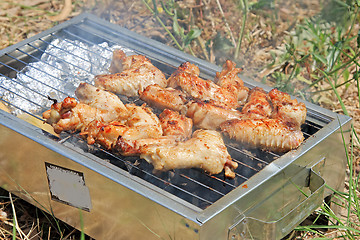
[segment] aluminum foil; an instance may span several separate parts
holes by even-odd
[[[135,54],[130,50],[117,45],[111,46],[106,42],[99,44],[91,45],[87,45],[79,41],[56,39],[51,42],[38,60],[30,63],[16,74],[15,78],[0,76],[0,93],[1,99],[12,104],[9,108],[11,109],[12,113],[16,115],[24,111],[34,114],[39,114],[50,107],[53,102],[48,99],[48,97],[61,101],[67,96],[74,97],[75,90],[80,82],[87,82],[93,84],[93,80],[95,75],[107,73],[112,59],[112,53],[114,49],[121,49],[128,55]]]

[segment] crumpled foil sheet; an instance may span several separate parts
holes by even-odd
[[[44,110],[49,109],[52,103],[47,97],[61,101],[68,96],[75,97],[75,90],[81,82],[87,82],[93,84],[93,80],[95,75],[108,73],[108,69],[110,65],[112,57],[112,53],[114,49],[121,49],[128,55],[134,54],[131,50],[117,45],[111,46],[106,42],[89,46],[77,40],[69,40],[55,39],[49,45],[39,60],[28,64],[25,68],[18,72],[15,78],[11,78],[0,76],[0,98],[16,107],[10,107],[13,114],[17,115],[25,111],[35,114],[41,114]]]

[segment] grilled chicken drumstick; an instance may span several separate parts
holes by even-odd
[[[174,169],[191,168],[200,168],[210,174],[218,174],[225,168],[225,177],[234,178],[235,174],[233,170],[237,168],[238,164],[231,159],[220,133],[216,131],[199,129],[193,133],[193,137],[186,141],[176,142],[176,144],[164,145],[153,145],[142,147],[140,157],[144,159],[153,165],[155,170],[162,171],[166,171]]]

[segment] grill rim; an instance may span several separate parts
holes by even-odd
[[[330,122],[325,125],[316,133],[302,144],[296,151],[287,153],[269,164],[245,182],[248,188],[242,188],[240,186],[228,193],[204,210],[193,205],[141,179],[135,177],[124,170],[106,163],[101,159],[91,155],[87,156],[71,149],[75,153],[65,152],[70,149],[55,142],[47,143],[48,138],[44,139],[37,134],[40,129],[14,116],[3,111],[0,112],[2,124],[23,135],[75,161],[123,185],[146,197],[150,198],[154,201],[200,222],[205,222],[214,215],[235,202],[261,185],[261,183],[267,180],[287,166],[291,164],[302,155],[306,153],[329,135],[351,120],[348,116],[340,115],[311,103],[298,99],[298,101],[304,102],[308,110],[307,120],[311,122],[318,121],[315,119],[323,119]],[[144,50],[144,54],[147,55],[146,51],[157,49],[156,58],[166,62],[170,56],[170,65],[175,65],[180,62],[187,61],[191,61],[198,65],[203,74],[213,73],[221,70],[221,67],[207,62],[155,41],[139,35],[121,27],[110,23],[89,13],[84,13],[72,19],[7,48],[0,50],[0,57],[21,47],[69,26],[88,20],[109,28],[113,31],[120,32],[149,48]],[[272,88],[243,76],[241,76],[247,86],[252,87],[259,86],[268,91]],[[107,167],[100,173],[98,167],[95,168],[95,163]],[[15,125],[5,123],[9,120],[19,123]],[[107,170],[110,169],[118,173],[116,177]],[[31,125],[24,128],[19,128],[20,124]],[[96,162],[93,163],[86,161],[86,157]],[[145,192],[139,191],[143,188],[146,188]],[[150,52],[151,56],[153,56],[155,52]],[[134,181],[138,186],[133,185]],[[154,197],[153,192],[157,192]],[[175,197],[178,201],[173,201]]]

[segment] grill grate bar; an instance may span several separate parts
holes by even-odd
[[[107,61],[109,60],[109,59],[99,54],[98,54],[90,49],[86,48],[82,47],[84,46],[78,45],[77,47],[85,51],[87,51],[93,54],[95,54],[101,58]],[[72,43],[69,40],[63,37],[58,34],[54,33],[51,33],[52,36],[62,40],[63,41],[68,43]],[[111,52],[110,50],[106,48],[101,46],[102,45],[99,45],[97,46],[104,50]],[[95,43],[88,42],[90,41],[86,41],[89,43],[93,44]],[[82,41],[84,41],[83,38]]]
[[[63,62],[76,68],[88,73],[92,73],[87,70],[80,67],[68,61],[64,60],[53,54],[46,52],[43,50],[37,47],[32,45],[29,43],[28,45],[41,52],[44,54],[50,55],[51,56],[55,58],[60,60],[60,62]],[[70,73],[71,72],[63,71],[65,72],[72,76],[76,78],[81,79],[81,78],[75,75]]]
[[[322,129],[321,128],[321,127],[309,121],[305,121],[307,122],[305,124],[314,128],[318,130]]]
[[[248,165],[249,164],[244,164],[246,163],[239,161],[235,161],[238,163],[244,166],[257,172],[259,172],[259,170],[253,167]]]
[[[64,52],[80,59],[83,61],[85,61],[91,64],[91,62],[89,60],[74,54],[71,52],[66,50],[66,49],[58,47],[52,44],[51,43],[40,38],[39,39],[39,40],[45,43],[49,46],[53,46],[55,48],[60,50]],[[94,73],[83,68],[79,67],[78,68],[84,71],[93,75],[96,75],[96,73]],[[99,56],[98,53],[97,55]],[[73,66],[75,66],[74,64]]]
[[[19,82],[14,79],[4,75],[5,74],[0,73],[1,75],[2,76],[11,81],[19,85],[20,85],[25,88],[36,94],[37,94],[43,97],[47,97],[45,95],[41,93],[30,88],[24,84],[23,84]],[[1,64],[4,66],[8,67],[8,68],[13,70],[17,72],[18,74],[19,72],[19,71],[12,67],[8,65],[1,62],[0,63]],[[40,105],[39,105],[34,102],[31,102],[33,101],[26,99],[30,102],[39,106],[42,106]],[[35,79],[30,76],[26,75],[28,77],[32,78],[34,81]],[[9,89],[2,88],[11,92],[13,91],[7,90]],[[19,96],[21,95],[17,94],[15,95]],[[23,96],[22,98],[24,98]]]
[[[91,32],[92,35],[98,38],[106,40],[105,39],[103,35],[100,35],[94,32]],[[80,27],[78,25],[74,25],[71,27],[78,29],[74,31],[76,32],[79,31],[86,31],[84,30]],[[112,40],[107,38],[106,41],[112,44],[118,44]],[[91,41],[86,40],[80,36],[76,36],[76,37],[85,41],[89,43]],[[68,33],[69,33],[69,31],[65,29],[64,31]],[[92,22],[92,24],[97,24],[94,22]],[[74,34],[70,34],[73,36],[74,36]]]
[[[210,187],[194,179],[183,174],[181,174],[179,175],[195,183],[208,189],[222,196],[226,195],[222,193],[213,188]]]
[[[236,171],[235,173],[237,177],[239,177],[245,180],[246,180],[250,179],[242,175]]]
[[[226,145],[227,147],[231,149],[252,159],[254,159],[262,163],[267,165],[269,163],[267,162],[251,153],[247,151],[242,150],[231,145],[227,144]],[[272,158],[278,158],[279,156],[279,155],[273,152],[266,152],[270,155],[272,155]]]
[[[42,106],[28,99],[13,91],[9,89],[5,88],[1,85],[0,84],[0,88],[1,88],[16,96],[17,96],[31,103],[32,104],[37,106],[38,107],[42,107]],[[2,98],[1,99],[1,100],[17,109],[27,113],[29,113],[29,112],[14,104],[9,102],[10,101],[7,101]],[[0,73],[0,75],[7,78],[7,77]],[[36,115],[30,114],[33,116],[34,116]]]
[[[57,70],[62,71],[68,74],[70,74],[70,72],[68,72],[53,65],[51,65],[45,61],[43,61],[39,58],[26,52],[21,50],[22,49],[17,49],[17,50],[26,55],[34,59],[39,62],[41,62],[47,65],[52,67]],[[37,68],[37,70],[38,70],[46,74],[51,77],[60,81],[66,83],[66,81],[60,78],[58,78],[47,72],[43,71],[42,70]],[[29,46],[31,46],[30,44]]]
[[[232,184],[227,181],[224,180],[212,175],[208,176],[216,180],[217,181],[221,182],[223,184],[231,187],[236,188],[236,185]],[[246,178],[243,179],[246,180]],[[239,174],[238,176],[240,176]]]
[[[64,94],[62,95],[67,95],[67,93],[65,93],[62,91],[47,84],[35,78],[23,73],[26,76],[41,84],[58,92]],[[42,72],[55,79],[59,80],[61,79],[57,78],[50,74],[44,71],[37,67],[33,66],[30,67],[33,68],[37,70],[38,71]],[[13,59],[22,63],[28,67],[29,67],[29,64],[9,54],[5,54],[8,56]],[[19,73],[21,72],[13,68],[10,68],[16,72]],[[18,49],[16,50],[19,50],[20,52],[24,52]],[[33,56],[29,54],[27,54],[30,56]],[[4,64],[0,62],[0,64],[3,64],[5,66]],[[24,84],[20,84],[23,86],[24,86]],[[37,90],[36,93],[39,93]]]
[[[80,42],[87,43],[88,45],[92,45],[97,43],[88,40],[78,35],[74,34],[69,31],[65,29],[63,29],[62,32],[63,32],[72,37],[72,38],[76,38],[77,39],[82,41]],[[59,34],[53,33],[52,35],[60,38],[64,40],[66,39],[64,38],[59,36]],[[98,46],[102,49],[106,51],[110,51],[110,50],[101,46]],[[110,40],[106,39],[108,43],[109,41],[110,43]],[[117,43],[111,42],[114,44],[115,44]],[[89,50],[87,49],[86,49],[84,50]]]

